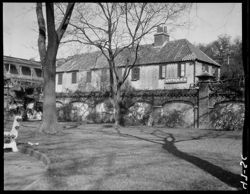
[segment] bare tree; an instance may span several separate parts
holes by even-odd
[[[57,128],[56,107],[55,82],[56,64],[56,58],[59,45],[62,38],[66,30],[70,20],[75,3],[68,3],[67,9],[61,22],[58,28],[56,29],[54,13],[54,3],[45,3],[46,12],[47,34],[48,38],[46,46],[46,30],[45,21],[43,13],[42,3],[37,3],[36,10],[39,31],[38,46],[40,58],[43,70],[44,85],[43,92],[44,97],[43,102],[43,121],[39,131],[52,134],[57,132]]]
[[[82,3],[76,5],[74,15],[73,15],[69,25],[68,37],[62,42],[75,42],[96,47],[108,61],[109,69],[109,77],[111,98],[114,106],[115,118],[115,123],[118,127],[121,123],[121,87],[126,80],[131,70],[134,66],[136,64],[141,43],[145,37],[153,31],[157,27],[168,22],[169,24],[173,24],[178,17],[186,10],[190,7],[191,4],[177,3],[130,3],[88,3],[84,4]],[[121,65],[125,66],[121,76],[119,76],[117,59],[122,56],[127,56],[127,60]]]

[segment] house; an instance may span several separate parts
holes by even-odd
[[[13,57],[8,56],[4,56],[3,58],[4,68],[3,66],[4,73],[4,77],[7,79],[17,79],[21,81],[27,81],[32,82],[41,81],[43,80],[42,75],[42,68],[41,63],[33,60],[30,60]]]
[[[142,90],[163,89],[182,89],[189,88],[197,82],[198,78],[196,77],[204,72],[209,73],[219,80],[220,74],[220,65],[192,44],[187,39],[182,39],[170,41],[169,38],[166,27],[158,27],[157,32],[154,36],[154,43],[140,46],[137,62],[130,72],[130,73],[126,81],[134,88]],[[85,53],[80,55],[76,55],[56,69],[56,92],[61,92],[81,90],[83,91],[100,90],[108,86],[109,75],[107,59],[98,51],[90,53]],[[116,63],[119,67],[119,75],[124,71],[126,62],[128,56],[126,52],[122,52],[120,56],[116,58]]]
[[[41,63],[37,61],[7,56],[3,56],[3,60],[4,82],[4,107],[6,108],[9,104],[11,100],[10,100],[13,95],[16,103],[22,103],[23,99],[21,98],[19,94],[24,90],[21,89],[24,89],[27,94],[27,98],[33,99],[34,97],[35,92],[33,91],[37,91],[42,90],[43,79],[42,74],[42,68]]]

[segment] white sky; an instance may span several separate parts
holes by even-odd
[[[180,28],[176,29],[170,33],[170,40],[186,38],[192,43],[196,44],[199,43],[208,43],[216,40],[219,35],[224,34],[229,34],[233,39],[237,37],[242,37],[242,12],[241,3],[194,3],[188,18],[190,25],[188,25],[184,28]],[[3,45],[4,55],[27,59],[34,58],[39,61],[39,56],[37,46],[38,33],[37,32],[37,21],[34,3],[3,3]],[[65,47],[60,48],[57,57],[60,58],[65,58],[76,53],[75,49]],[[153,41],[153,36],[148,39]]]

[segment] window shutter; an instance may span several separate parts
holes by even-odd
[[[139,67],[134,67],[133,69],[132,67],[132,72],[131,79],[132,81],[136,81],[140,79],[140,71]]]
[[[86,78],[86,82],[89,83],[91,82],[91,71],[88,71],[87,74]]]
[[[177,73],[178,76],[176,77],[181,77],[181,63],[178,63],[178,75]]]
[[[62,73],[59,73],[58,76],[58,85],[61,85],[62,83]]]
[[[76,83],[77,79],[76,80],[77,74],[77,72],[72,72],[72,83]]]

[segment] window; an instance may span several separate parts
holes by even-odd
[[[43,70],[36,68],[34,69],[37,77],[42,77],[42,71]]]
[[[136,81],[140,79],[140,68],[139,67],[135,67],[133,68],[132,69],[132,79],[130,80],[135,81]]]
[[[166,74],[166,66],[164,65],[159,65],[159,79],[164,79]]]
[[[101,72],[101,82],[106,82],[107,80],[107,69],[102,69]]]
[[[22,66],[21,68],[22,74],[27,76],[31,76],[31,69],[28,67]]]
[[[72,72],[72,83],[76,83],[77,81],[77,72]]]
[[[58,85],[62,85],[62,83],[63,73],[58,73]]]
[[[178,77],[185,77],[185,63],[179,63],[178,66]]]
[[[12,64],[10,66],[10,73],[13,74],[19,74],[16,66]]]
[[[166,78],[169,79],[174,79],[178,78],[178,65],[176,64],[168,64],[166,67]]]
[[[88,71],[87,74],[86,78],[86,82],[89,83],[91,82],[91,71]]]
[[[208,73],[208,65],[206,64],[202,64],[202,72],[203,72],[207,71]]]

